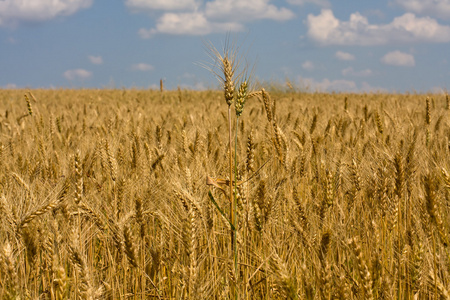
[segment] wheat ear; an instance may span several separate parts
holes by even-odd
[[[65,198],[68,192],[70,185],[69,186],[69,181],[66,180],[58,194],[55,200],[45,205],[30,213],[22,219],[22,220],[18,225],[18,231],[22,230],[24,228],[32,221],[37,217],[44,214],[49,211],[57,207]]]

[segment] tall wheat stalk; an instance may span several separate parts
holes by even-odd
[[[233,163],[232,118],[232,104],[234,103],[235,93],[236,68],[237,68],[236,54],[235,49],[229,47],[228,40],[227,38],[225,45],[224,50],[222,55],[215,47],[209,46],[210,54],[219,66],[221,74],[220,74],[213,70],[213,72],[220,81],[223,87],[225,101],[228,107],[227,114],[228,142],[228,172],[229,179],[227,183],[228,187],[229,211],[230,232],[231,246],[231,251],[233,258],[235,268],[237,268],[236,231],[236,211],[235,213],[236,205],[235,192],[233,188],[234,184],[233,183],[234,176],[233,175]],[[236,284],[235,281],[232,285],[232,290],[231,292],[237,300],[238,294],[236,288]]]
[[[237,74],[237,68],[239,63],[236,56],[236,48],[229,47],[227,39],[223,55],[218,52],[213,46],[210,49],[213,55],[218,61],[220,65],[220,70],[224,74],[219,76],[215,73],[222,83],[224,92],[224,97],[228,107],[227,121],[228,129],[228,163],[229,175],[228,188],[230,209],[229,210],[229,215],[231,242],[231,250],[233,258],[234,276],[234,281],[238,280],[237,276],[239,275],[238,266],[237,232],[237,214],[238,172],[238,140],[239,122],[246,102],[249,97],[249,84],[248,82],[249,76],[240,76],[247,72],[246,67],[241,73]],[[234,152],[233,151],[232,112],[232,105],[234,104],[235,115]],[[238,292],[236,289],[236,283],[232,292],[236,300],[238,298]],[[238,89],[236,91],[235,83],[240,80]]]

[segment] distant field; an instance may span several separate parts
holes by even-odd
[[[230,175],[228,145],[227,105],[222,91],[61,90],[0,90],[0,299],[230,299],[317,299],[450,299],[450,104],[445,95],[355,94],[316,94],[270,91],[248,99],[237,127],[232,122],[233,146],[236,136],[237,187],[231,186],[237,202],[235,223],[235,258],[230,233]]]

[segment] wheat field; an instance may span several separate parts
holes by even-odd
[[[450,104],[447,95],[427,94],[342,94],[302,93],[292,89],[278,90],[267,88],[247,100],[238,122],[229,123],[223,91],[79,90],[0,90],[0,299],[450,299],[450,254],[449,249],[450,207]]]

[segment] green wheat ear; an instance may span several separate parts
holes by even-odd
[[[246,103],[248,96],[248,86],[247,81],[243,81],[240,85],[237,95],[235,103],[235,108],[236,116],[239,117],[242,115],[245,103]]]
[[[28,96],[28,95],[25,94],[24,96],[27,104],[27,107],[29,115],[32,116],[33,114],[33,112],[30,100]]]

